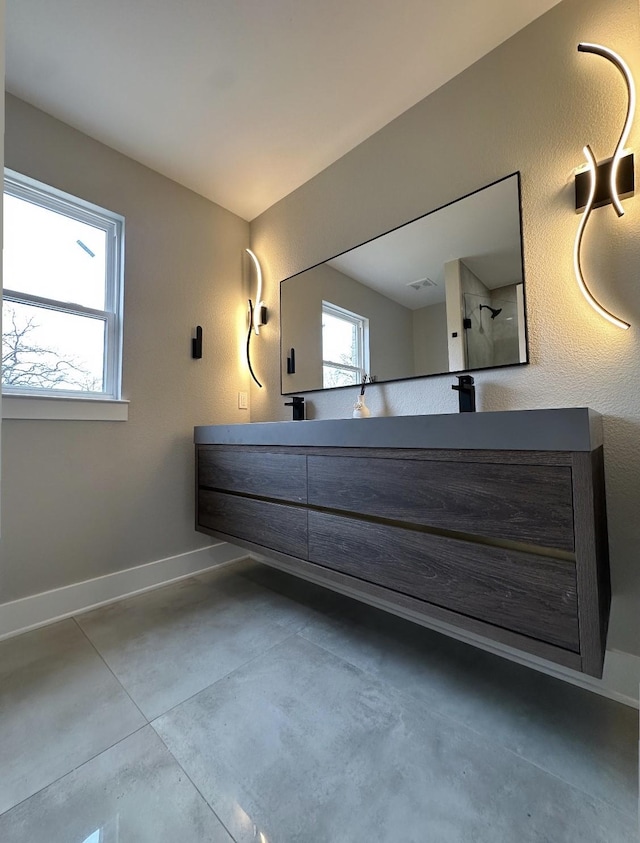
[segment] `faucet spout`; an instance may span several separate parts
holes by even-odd
[[[292,406],[293,420],[305,420],[305,415],[304,396],[291,396],[291,402],[285,402],[284,406]]]
[[[458,385],[452,385],[452,389],[458,392],[459,398],[459,412],[476,412],[475,389],[473,376],[467,375],[458,375]]]

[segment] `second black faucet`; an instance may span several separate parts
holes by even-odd
[[[476,412],[475,389],[473,376],[467,375],[458,375],[459,384],[451,386],[453,390],[458,391],[459,399],[459,412]]]
[[[293,420],[305,420],[305,415],[304,396],[291,396],[291,402],[285,402],[284,406],[291,406],[293,409]]]

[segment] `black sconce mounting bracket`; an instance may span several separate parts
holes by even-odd
[[[602,207],[613,202],[610,186],[611,169],[613,158],[609,158],[597,164],[596,171],[596,188],[592,208]],[[634,159],[633,153],[628,153],[619,159],[616,183],[619,200],[633,196],[635,192]],[[590,191],[591,174],[587,169],[578,173],[575,177],[575,204],[576,212],[580,212],[586,207]]]
[[[192,338],[192,359],[201,359],[202,357],[203,331],[201,326],[197,326],[195,330],[196,336]]]

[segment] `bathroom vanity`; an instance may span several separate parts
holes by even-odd
[[[437,628],[462,630],[594,676],[602,676],[610,598],[601,417],[586,408],[488,413],[205,426],[196,428],[196,529],[255,552],[268,563]]]

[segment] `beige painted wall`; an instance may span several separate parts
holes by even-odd
[[[249,389],[242,347],[245,319],[243,248],[248,245],[248,224],[231,213],[10,96],[6,112],[6,166],[123,214],[126,218],[125,309],[123,397],[131,400],[129,422],[3,421],[2,486],[3,531],[0,546],[0,602],[185,552],[211,543],[193,529],[193,425],[206,423],[247,421],[247,411],[237,410],[237,389]],[[204,359],[191,360],[190,338],[195,324],[204,326]]]
[[[617,71],[602,58],[576,52],[579,40],[600,42],[623,54],[640,82],[640,30],[637,0],[566,0],[252,222],[252,244],[265,266],[265,296],[277,321],[278,281],[518,169],[522,172],[524,253],[531,364],[525,367],[477,373],[478,409],[490,410],[587,405],[604,414],[613,600],[608,648],[640,654],[640,283],[640,195],[625,202],[626,215],[619,221],[610,207],[595,211],[586,233],[585,269],[604,305],[633,323],[629,331],[618,330],[597,316],[584,301],[572,276],[572,246],[578,220],[573,208],[572,170],[583,162],[581,147],[590,142],[600,159],[612,154],[624,118],[626,103],[624,85]],[[457,406],[449,375],[370,388],[366,393],[371,411],[401,414],[454,412]],[[275,330],[255,351],[267,388],[252,391],[252,420],[287,418],[279,392],[279,350]],[[310,394],[316,417],[344,417],[351,406],[342,393]],[[628,145],[640,149],[640,118],[636,118]]]
[[[414,371],[420,373],[444,372],[449,370],[446,303],[442,302],[412,311],[413,329]]]

